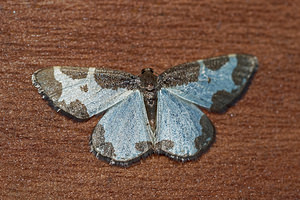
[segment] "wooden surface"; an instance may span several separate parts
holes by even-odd
[[[10,1],[0,2],[0,171],[0,199],[158,199],[300,199],[300,27],[300,1],[293,0],[247,1],[147,1],[138,3],[130,1],[86,1],[48,0],[46,1]],[[207,153],[198,160],[184,164],[173,161],[163,156],[151,156],[135,166],[128,168],[113,167],[95,158],[89,151],[89,137],[100,116],[85,122],[75,122],[57,113],[46,104],[31,83],[31,74],[39,68],[58,65],[105,67],[126,71],[138,75],[143,67],[152,67],[158,74],[174,65],[207,57],[223,55],[229,53],[246,53],[256,55],[259,61],[259,68],[246,94],[238,103],[223,114],[207,113],[217,129],[216,141]]]

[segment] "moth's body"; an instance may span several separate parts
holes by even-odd
[[[120,71],[102,68],[60,67],[61,66],[46,68],[35,72],[32,77],[33,84],[37,87],[39,92],[45,99],[49,100],[56,110],[60,111],[79,119],[87,119],[100,113],[106,112],[95,127],[90,139],[91,151],[97,158],[102,159],[116,165],[127,166],[153,153],[163,154],[175,160],[186,161],[199,157],[213,142],[215,133],[213,125],[204,113],[200,110],[199,106],[212,112],[221,112],[227,109],[237,97],[241,94],[257,67],[257,59],[251,55],[231,54],[231,55],[201,60],[176,66],[167,70],[158,76],[154,75],[153,70],[149,68],[143,69],[139,76]]]
[[[153,70],[150,68],[146,68],[141,71],[140,79],[139,88],[143,95],[146,110],[148,119],[153,133],[155,133],[156,127],[156,121],[157,103],[157,92],[160,88],[159,87],[158,78],[157,76],[153,74]]]

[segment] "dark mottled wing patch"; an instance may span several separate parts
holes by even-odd
[[[191,82],[195,82],[198,81],[199,71],[200,66],[198,62],[190,62],[192,63],[187,63],[179,65],[176,66],[169,69],[164,72],[159,76],[159,80],[163,88],[164,87],[170,87],[174,86],[187,84]]]
[[[109,69],[99,68],[97,69],[96,67],[94,77],[96,82],[103,88],[113,89],[116,90],[119,88],[125,88],[130,90],[137,89],[137,84],[136,79],[137,81],[138,77],[133,75],[129,73],[113,70]]]
[[[111,157],[115,156],[114,149],[114,148],[111,142],[105,142],[105,131],[102,125],[101,124],[97,124],[94,130],[90,140],[91,150],[97,157],[97,152],[93,149],[96,149],[103,154],[102,155],[102,156],[107,157]]]
[[[160,75],[162,81],[163,79],[162,87],[166,89],[173,94],[179,96],[179,97],[215,112],[221,112],[226,110],[241,94],[252,76],[258,67],[258,63],[256,57],[250,55],[232,54],[233,55],[224,56],[197,61],[199,67],[198,69],[194,63],[191,67],[188,63],[185,70],[181,68],[181,73],[179,73],[175,79],[165,78],[174,75],[176,70],[168,70]],[[189,79],[186,78],[187,74],[192,75]],[[185,82],[181,79],[187,79]],[[168,80],[168,82],[163,80]],[[186,74],[183,72],[186,71]]]
[[[157,151],[161,151],[162,149],[166,151],[172,149],[174,146],[174,142],[170,140],[162,140],[160,141],[155,144],[155,149],[156,147]]]
[[[43,99],[46,95],[49,99],[53,99],[54,101],[59,99],[62,93],[62,86],[61,82],[57,81],[54,77],[54,68],[52,67],[50,68],[41,69],[37,71],[32,75],[32,79],[33,85],[37,87],[38,88],[38,92],[45,96],[43,96]]]
[[[212,58],[204,60],[203,61],[204,65],[208,68],[215,71],[218,70],[224,65],[228,62],[229,62],[229,57],[227,56],[221,56],[219,57],[217,58],[219,59]]]
[[[73,79],[82,79],[86,78],[88,74],[89,68],[75,67],[71,67],[67,66],[65,67],[61,67],[61,69],[60,69],[62,73],[67,75],[69,77]]]
[[[62,110],[66,113],[78,119],[86,119],[103,111],[123,100],[133,93],[133,90],[137,88],[137,83],[138,77],[127,73],[109,69],[105,69],[73,67],[51,67],[39,70],[33,74],[32,79],[33,83],[38,89],[45,99],[49,100],[57,110]]]
[[[194,143],[195,141],[195,146],[198,150],[202,152],[203,151],[207,150],[210,145],[213,141],[215,137],[215,130],[213,125],[206,115],[202,115],[202,116],[200,120],[200,124],[202,128],[202,133],[200,136],[196,137]]]

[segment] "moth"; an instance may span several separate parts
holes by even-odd
[[[210,147],[215,137],[215,130],[212,123],[199,107],[212,112],[223,112],[232,105],[245,89],[258,66],[257,57],[241,54],[233,54],[200,60],[175,66],[156,76],[151,68],[146,68],[142,70],[140,75],[136,76],[125,72],[103,68],[91,68],[60,66],[51,67],[38,70],[32,76],[32,82],[44,99],[48,100],[55,109],[75,118],[85,120],[101,113],[105,113],[94,129],[89,142],[92,153],[99,159],[104,160],[113,165],[128,166],[153,153],[163,154],[173,159],[184,162],[197,158]]]

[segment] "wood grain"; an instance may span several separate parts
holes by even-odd
[[[0,3],[0,153],[0,199],[182,199],[300,199],[300,38],[300,1],[289,0],[213,1],[191,1],[187,0],[134,2],[130,1],[82,1],[55,0],[51,1],[6,1]],[[97,159],[89,152],[88,139],[99,118],[95,117],[86,122],[75,122],[55,112],[41,98],[31,83],[31,74],[38,69],[56,65],[106,67],[121,70],[139,75],[141,68],[151,67],[158,73],[178,64],[208,57],[223,55],[229,53],[246,53],[256,55],[259,61],[259,68],[246,94],[238,103],[223,114],[207,113],[217,129],[216,141],[209,151],[196,161],[183,164],[171,160],[163,156],[152,156],[132,167],[126,169],[111,166]]]

